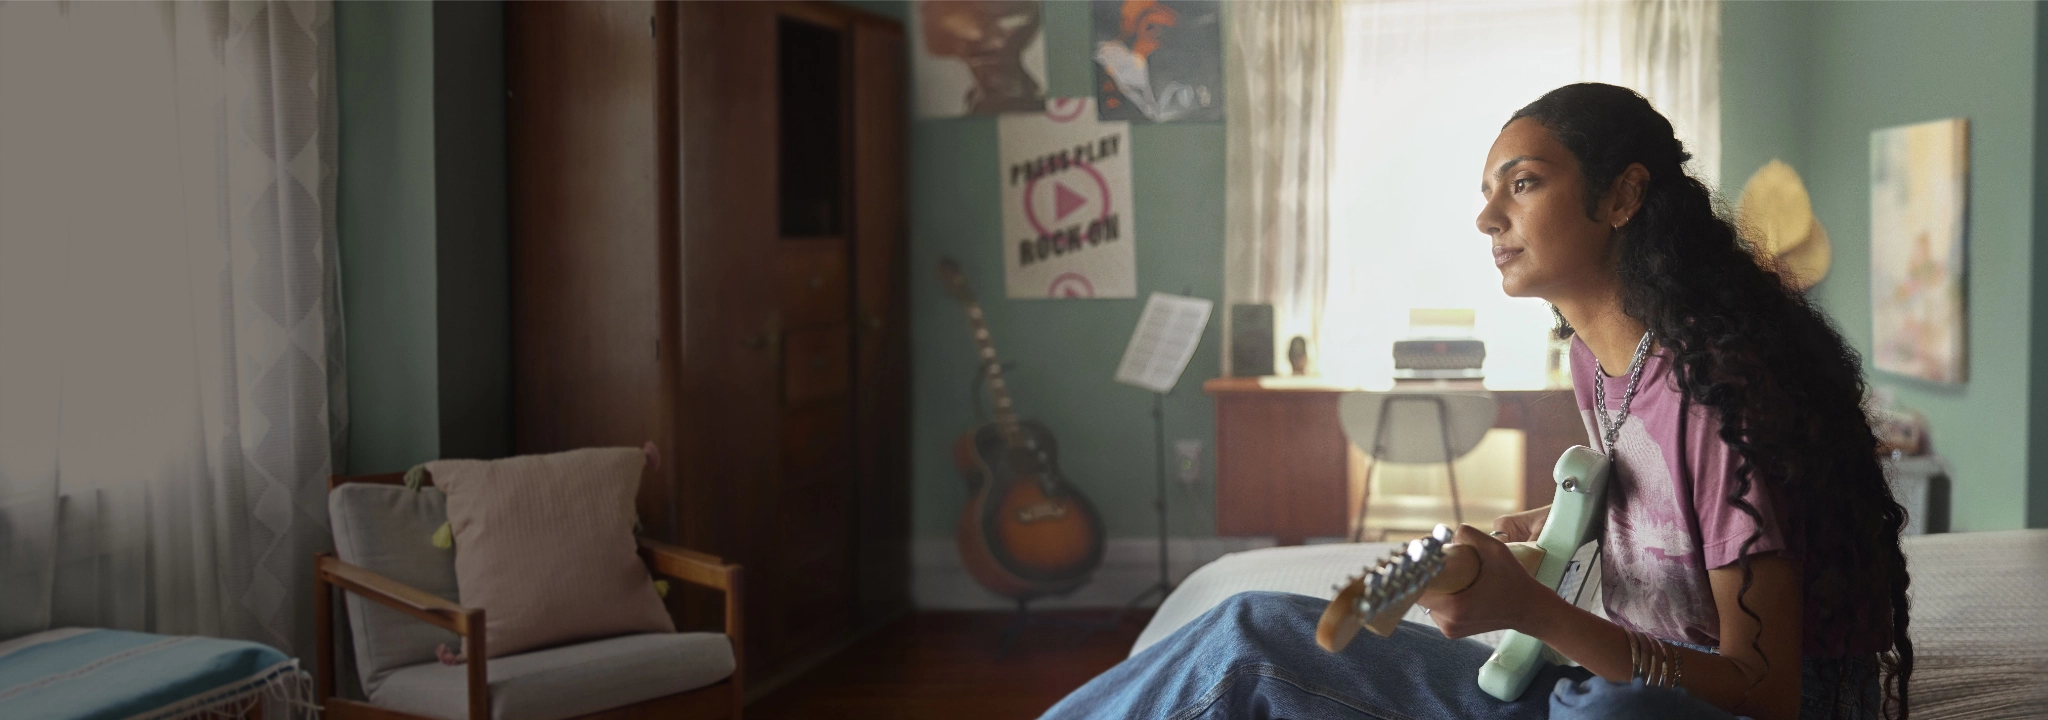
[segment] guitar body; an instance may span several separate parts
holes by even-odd
[[[955,461],[972,486],[971,498],[963,509],[956,538],[965,565],[975,579],[1000,594],[1020,599],[1067,592],[1087,582],[1102,560],[1105,544],[1101,518],[1087,498],[1066,482],[1057,464],[1057,443],[1047,428],[1033,421],[1017,421],[1021,443],[1014,446],[995,423],[986,424],[963,436],[955,445]]]
[[[969,481],[972,497],[963,509],[955,539],[966,567],[976,580],[993,591],[1018,600],[1068,592],[1088,582],[1104,555],[1104,533],[1100,517],[1091,503],[1067,482],[1057,463],[1057,441],[1043,424],[1020,419],[1014,410],[985,318],[961,268],[953,259],[942,257],[937,269],[949,293],[964,306],[982,364],[981,377],[993,399],[995,420],[963,435],[952,449],[956,466]]]
[[[1550,513],[1535,543],[1545,554],[1535,573],[1537,580],[1553,590],[1561,590],[1574,554],[1586,543],[1598,540],[1606,510],[1605,494],[1610,476],[1611,462],[1609,458],[1584,446],[1574,446],[1561,455],[1553,469],[1553,479],[1557,484]],[[1524,693],[1543,661],[1547,647],[1540,641],[1517,631],[1509,631],[1478,673],[1478,685],[1497,700],[1512,701]],[[1587,570],[1580,569],[1575,574],[1583,578]]]

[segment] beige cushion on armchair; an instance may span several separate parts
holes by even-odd
[[[562,644],[642,632],[673,633],[673,624],[638,553],[634,534],[636,497],[646,456],[639,448],[600,448],[493,460],[442,460],[425,465],[447,497],[447,511],[455,542],[455,571],[463,605],[485,610],[488,657],[499,657]]]

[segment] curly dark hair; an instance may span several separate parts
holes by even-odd
[[[1635,91],[1609,84],[1583,83],[1557,88],[1516,112],[1508,122],[1532,117],[1577,158],[1581,166],[1589,217],[1613,181],[1632,164],[1641,164],[1650,174],[1640,208],[1620,230],[1617,264],[1623,313],[1643,323],[1674,358],[1675,379],[1681,391],[1719,417],[1718,435],[1739,457],[1726,501],[1762,526],[1764,519],[1745,496],[1758,485],[1772,503],[1785,541],[1803,562],[1806,623],[1822,647],[1805,650],[1832,661],[1836,710],[1864,711],[1872,672],[1882,674],[1878,714],[1906,719],[1913,653],[1909,636],[1908,572],[1900,541],[1906,511],[1896,502],[1878,457],[1878,442],[1862,406],[1865,390],[1860,358],[1820,309],[1783,281],[1780,268],[1760,260],[1733,224],[1717,211],[1709,188],[1683,170],[1689,156],[1669,122]],[[1874,664],[1848,654],[1854,635],[1887,632],[1890,646]],[[1753,531],[1742,545],[1740,610],[1762,622],[1743,599],[1754,581],[1749,554],[1761,531]],[[1566,339],[1573,330],[1559,313],[1557,334]]]

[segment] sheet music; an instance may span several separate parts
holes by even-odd
[[[1150,296],[1116,373],[1116,381],[1164,394],[1172,389],[1196,350],[1213,307],[1211,300],[1154,292]]]

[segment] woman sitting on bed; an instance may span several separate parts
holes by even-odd
[[[1913,653],[1907,637],[1907,570],[1898,539],[1904,518],[1878,463],[1876,442],[1863,412],[1860,361],[1820,311],[1757,260],[1683,165],[1689,157],[1666,120],[1634,91],[1604,84],[1578,84],[1556,89],[1512,115],[1489,151],[1479,184],[1486,205],[1477,217],[1509,296],[1543,298],[1554,306],[1560,336],[1570,337],[1575,392],[1594,447],[1615,458],[1601,551],[1605,620],[1548,591],[1514,561],[1503,542],[1533,539],[1548,508],[1499,518],[1492,536],[1466,526],[1455,541],[1476,547],[1484,565],[1476,584],[1457,594],[1422,597],[1437,630],[1407,622],[1390,638],[1363,636],[1338,654],[1325,653],[1312,639],[1325,601],[1280,593],[1241,593],[1080,689],[1049,711],[1047,718],[1727,718],[1737,714],[1762,720],[1904,717]],[[1474,677],[1490,650],[1465,636],[1509,628],[1539,639],[1582,667],[1547,666],[1518,701],[1502,703],[1480,691]],[[1649,684],[1637,680],[1632,645],[1643,658],[1662,646],[1678,676]]]

